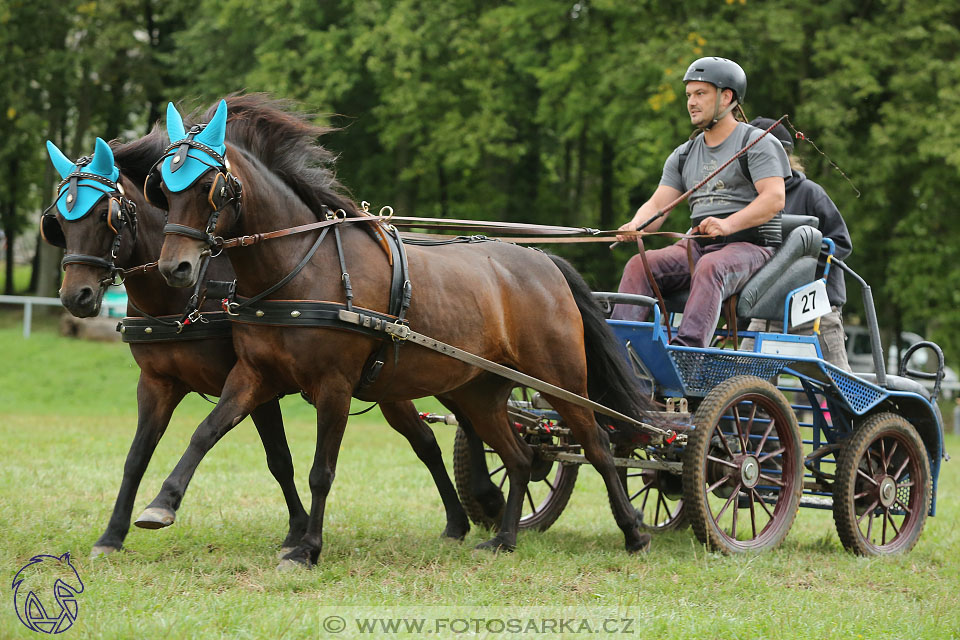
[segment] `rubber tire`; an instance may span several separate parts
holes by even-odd
[[[453,459],[455,484],[462,504],[471,521],[479,527],[492,530],[498,530],[501,522],[487,516],[479,502],[471,495],[471,462],[466,435],[462,429],[458,427],[455,438]],[[554,463],[562,466],[560,481],[554,485],[554,490],[549,493],[546,500],[539,505],[544,507],[533,514],[522,515],[519,524],[520,531],[533,529],[545,531],[558,519],[571,497],[577,478],[579,465],[568,463]],[[525,498],[524,503],[526,509],[529,503]]]
[[[786,536],[796,517],[802,490],[803,470],[803,445],[798,423],[789,402],[771,383],[754,376],[737,376],[726,380],[710,391],[698,408],[692,420],[696,428],[689,434],[683,455],[684,508],[697,538],[709,549],[727,554],[759,551],[776,548]],[[707,457],[715,427],[730,404],[752,397],[777,410],[784,430],[776,429],[777,436],[791,448],[783,454],[783,461],[792,463],[794,473],[789,478],[785,467],[782,476],[787,484],[781,492],[773,513],[773,517],[754,539],[736,542],[718,528],[713,518],[705,489],[707,484]]]
[[[930,508],[932,493],[932,477],[927,450],[916,430],[904,417],[891,413],[879,413],[871,416],[857,426],[841,450],[837,461],[833,511],[836,528],[844,548],[858,555],[871,556],[905,553],[914,547],[922,532]],[[857,522],[856,505],[853,496],[863,488],[857,488],[857,469],[868,448],[880,437],[896,437],[899,446],[906,447],[915,462],[914,470],[921,476],[922,481],[913,485],[919,488],[919,493],[911,492],[910,502],[922,507],[916,511],[916,517],[912,516],[901,523],[900,533],[887,544],[875,545],[865,539]],[[907,529],[902,528],[908,522]]]

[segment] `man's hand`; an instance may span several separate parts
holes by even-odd
[[[692,229],[692,233],[704,235],[710,237],[717,237],[729,235],[735,231],[726,219],[722,219],[713,217],[707,217],[700,222],[697,226]]]
[[[617,229],[620,231],[635,231],[639,225],[641,221],[634,219],[622,225]],[[617,242],[627,242],[633,238],[622,235],[617,235]]]

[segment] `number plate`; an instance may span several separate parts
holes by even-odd
[[[824,280],[816,280],[793,294],[790,317],[790,326],[793,327],[813,320],[830,312],[831,308],[827,296]]]

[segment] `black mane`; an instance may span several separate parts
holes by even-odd
[[[335,129],[311,124],[309,114],[295,111],[292,102],[272,98],[263,94],[230,95],[226,99],[228,107],[227,141],[251,154],[283,180],[312,211],[319,215],[324,204],[334,210],[342,209],[350,216],[363,215],[336,177],[334,171],[335,155],[318,143],[317,139]],[[219,101],[207,110],[199,120],[210,121]]]
[[[136,184],[142,186],[148,173],[162,154],[168,143],[166,135],[158,123],[147,135],[133,141],[121,144],[116,141],[112,142],[115,163],[123,174]]]

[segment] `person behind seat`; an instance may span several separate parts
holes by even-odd
[[[709,236],[695,240],[686,239],[666,248],[650,251],[646,254],[654,278],[662,293],[691,289],[673,344],[705,347],[714,333],[723,300],[741,289],[753,274],[769,260],[780,241],[780,213],[784,204],[784,179],[790,175],[788,159],[781,145],[770,136],[765,136],[746,153],[746,170],[735,161],[688,198],[694,233]],[[620,230],[632,231],[723,164],[762,132],[737,119],[734,110],[744,119],[740,105],[745,97],[747,78],[739,64],[725,58],[707,57],[694,61],[683,76],[690,122],[701,131],[693,140],[678,146],[666,160],[660,182],[652,196]],[[618,291],[653,296],[653,291],[645,273],[639,254],[627,261]],[[616,305],[612,319],[645,321],[650,309],[631,305]],[[696,264],[692,278],[688,264],[688,244]],[[653,232],[661,227],[665,215],[644,229]]]
[[[786,179],[784,214],[815,216],[819,221],[819,228],[825,238],[831,238],[835,244],[835,256],[840,259],[846,259],[852,251],[852,243],[848,229],[837,207],[820,185],[804,176],[802,163],[794,154],[794,143],[788,131],[782,124],[778,124],[771,132],[781,143],[788,155],[793,174]],[[850,371],[846,350],[841,309],[846,300],[846,292],[843,272],[836,267],[829,271],[826,286],[831,311],[820,318],[820,342],[824,359],[842,369]],[[782,331],[782,322],[753,319],[748,327],[748,331]],[[813,321],[790,329],[792,333],[811,335],[813,331]],[[763,129],[769,128],[775,121],[769,118],[759,117],[751,121],[751,125]],[[753,339],[745,339],[741,348],[747,350],[753,350]],[[824,257],[818,270],[822,273]]]

